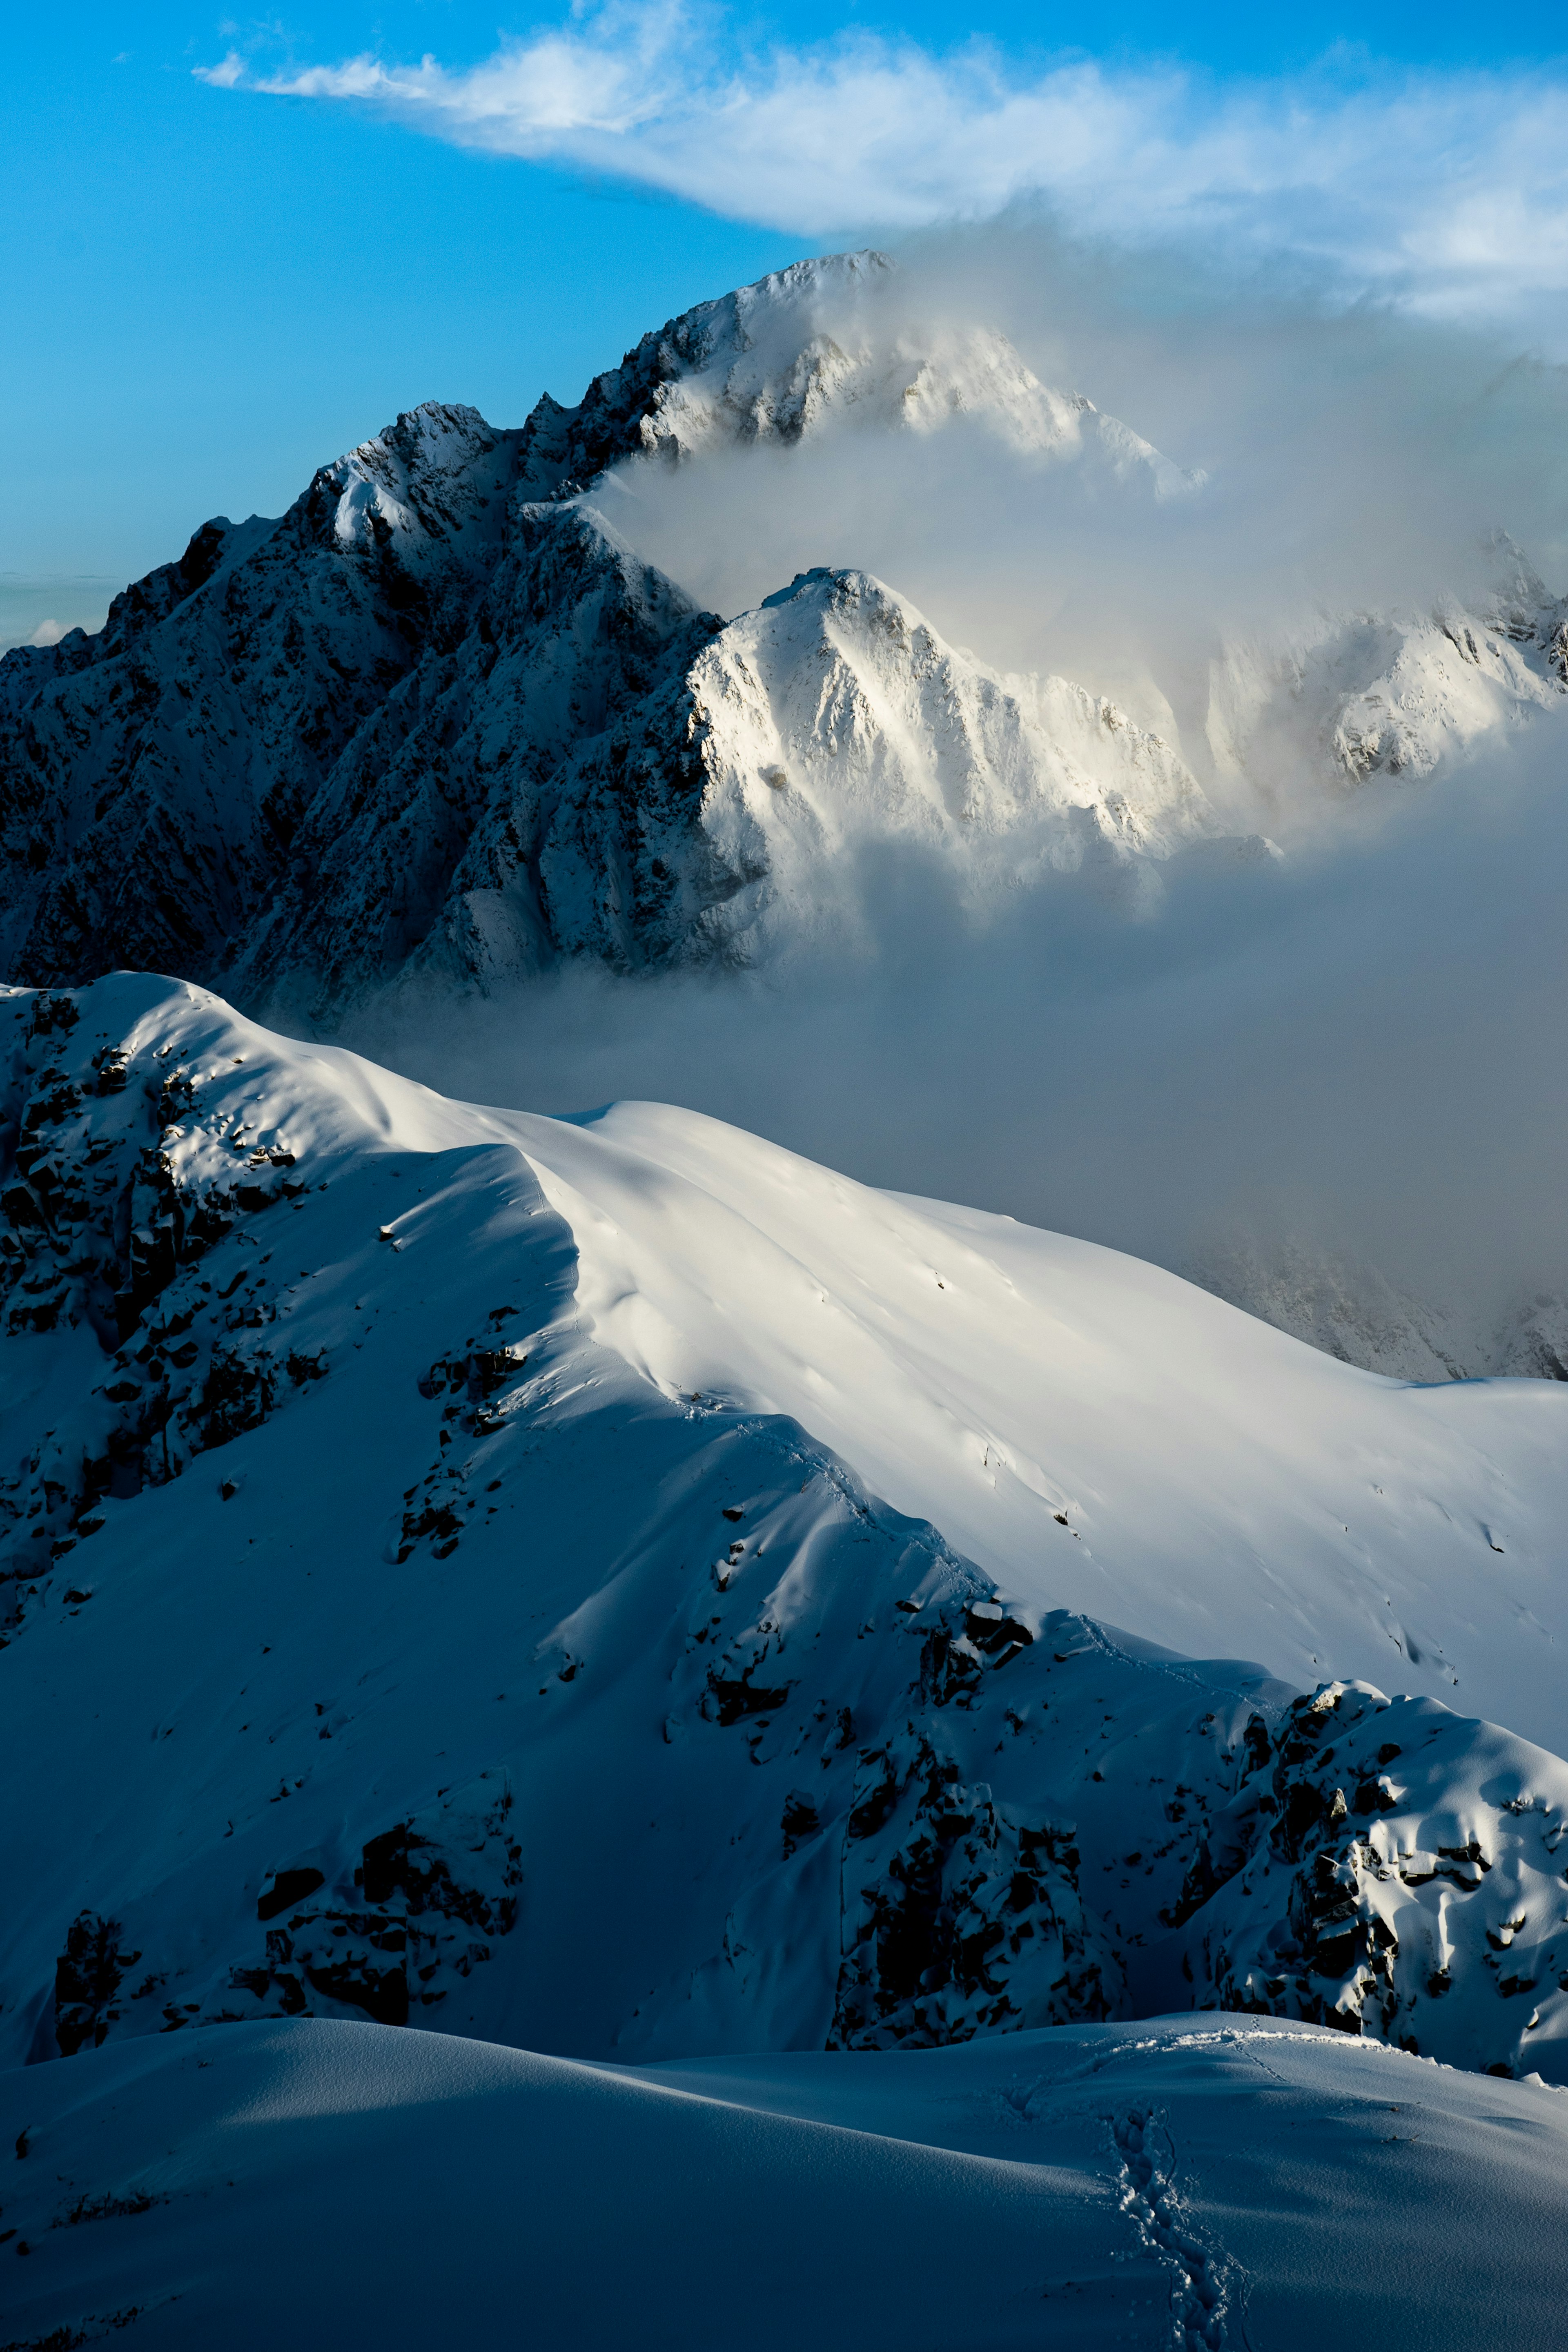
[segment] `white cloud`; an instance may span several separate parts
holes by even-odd
[[[1219,83],[1169,68],[1132,69],[1071,61],[1029,78],[978,45],[945,56],[864,38],[744,56],[715,16],[696,16],[673,0],[610,0],[460,71],[361,56],[338,65],[260,73],[233,52],[201,76],[222,87],[365,106],[452,143],[622,176],[727,215],[812,237],[990,217],[1018,204],[1044,200],[1074,229],[1126,243],[1195,238],[1244,254],[1286,251],[1327,267],[1352,288],[1392,295],[1432,314],[1506,319],[1536,314],[1568,289],[1568,81],[1547,75],[1319,75],[1290,82]]]
[[[193,69],[195,78],[216,88],[232,89],[241,85],[246,79],[246,63],[237,51],[231,49],[218,65],[211,67],[199,67]]]

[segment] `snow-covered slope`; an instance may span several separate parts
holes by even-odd
[[[1452,2074],[1396,2053],[1249,2021],[1242,2025],[1065,2029],[955,2050],[877,2057],[739,2058],[646,2071],[585,2066],[455,2039],[322,2022],[219,2029],[3,2078],[7,2168],[4,2220],[29,2254],[8,2262],[8,2322],[29,2346],[119,2338],[162,2352],[258,2351],[302,2312],[312,2343],[371,2341],[396,2352],[473,2339],[706,2352],[735,2342],[787,2352],[810,2340],[893,2352],[917,2346],[1266,2346],[1273,2352],[1373,2341],[1393,2352],[1549,2347],[1559,2336],[1568,2127],[1562,2093]]]
[[[29,1893],[0,1923],[0,2029],[12,2063],[197,2022],[293,2014],[365,2015],[582,2054],[658,2057],[714,2048],[873,2047],[1197,2003],[1331,2020],[1468,2063],[1568,2075],[1558,1850],[1568,1811],[1559,1650],[1568,1391],[1543,1381],[1408,1390],[1336,1365],[1152,1267],[988,1216],[870,1192],[710,1120],[643,1105],[568,1122],[455,1105],[332,1050],[289,1045],[186,985],[121,976],[75,996],[12,994],[4,1215],[6,1646],[0,1657],[7,1876]]]
[[[1306,761],[1319,772],[1355,785],[1375,775],[1419,780],[1483,740],[1516,730],[1543,710],[1562,714],[1568,691],[1568,599],[1554,599],[1516,544],[1500,532],[1482,553],[1484,576],[1469,605],[1457,595],[1431,613],[1323,614],[1287,640],[1233,644],[1211,666],[1207,735],[1218,772],[1261,784]]]

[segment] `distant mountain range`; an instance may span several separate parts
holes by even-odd
[[[15,650],[0,662],[0,961],[20,981],[76,983],[128,964],[218,982],[246,1004],[288,1001],[319,1022],[403,974],[432,972],[487,988],[584,956],[617,971],[764,961],[803,941],[853,940],[863,917],[857,854],[899,843],[932,853],[970,904],[1064,870],[1123,889],[1182,849],[1237,837],[1178,746],[1064,678],[1003,676],[944,640],[895,590],[856,570],[810,570],[731,621],[702,611],[620,535],[601,509],[607,470],[633,458],[696,463],[707,453],[831,432],[934,436],[960,415],[1032,464],[1071,468],[1088,497],[1157,503],[1203,496],[1203,483],[1083,398],[1047,388],[992,330],[915,336],[877,306],[893,265],[869,253],[801,264],[667,322],[566,409],[546,396],[518,431],[494,430],[473,409],[428,404],[319,473],[281,520],[205,523],[180,557],[118,596],[102,634]],[[1500,541],[1485,610],[1413,620],[1325,616],[1309,642],[1232,646],[1215,665],[1201,766],[1221,780],[1265,773],[1284,732],[1307,730],[1328,780],[1426,773],[1447,752],[1568,692],[1568,620],[1515,549]]]

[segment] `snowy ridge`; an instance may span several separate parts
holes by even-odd
[[[182,556],[116,598],[106,630],[0,658],[0,958],[20,981],[73,984],[120,965],[184,971],[254,1003],[302,1002],[315,1013],[423,970],[487,987],[581,956],[621,969],[753,960],[859,933],[854,851],[885,846],[935,856],[971,909],[1062,869],[1144,898],[1157,862],[1219,825],[1176,747],[1063,678],[1001,677],[940,639],[896,591],[855,570],[811,571],[723,628],[612,530],[584,491],[631,457],[698,461],[705,451],[842,430],[925,434],[965,415],[1029,461],[1071,464],[1095,494],[1162,498],[1194,484],[1122,424],[1044,385],[987,329],[916,335],[888,305],[884,258],[857,255],[800,264],[665,323],[569,410],[546,399],[518,431],[496,431],[470,407],[428,403],[319,474],[281,520],[204,524]],[[1497,543],[1484,594],[1439,616],[1323,618],[1291,646],[1232,646],[1211,677],[1207,750],[1218,775],[1259,789],[1260,828],[1282,761],[1331,778],[1424,774],[1486,733],[1563,703],[1565,619],[1511,542]]]
[[[1262,779],[1304,749],[1317,768],[1355,785],[1375,775],[1421,780],[1489,735],[1515,730],[1543,710],[1562,711],[1568,688],[1568,599],[1554,600],[1512,540],[1500,532],[1485,551],[1488,578],[1469,607],[1456,598],[1432,614],[1325,614],[1288,646],[1233,645],[1211,667],[1207,736],[1218,772]]]
[[[630,2341],[714,2352],[734,2341],[737,2313],[760,2352],[839,2340],[885,2352],[925,2342],[1007,2347],[1035,2342],[1202,2345],[1207,2352],[1375,2337],[1392,2352],[1510,2342],[1549,2344],[1557,2322],[1566,2119],[1560,2094],[1451,2072],[1336,2035],[1253,2021],[1163,2021],[1148,2027],[1072,2027],[926,2053],[722,2058],[650,2070],[586,2065],[459,2040],[324,2021],[230,2028],[106,2050],[93,2062],[5,2077],[5,2136],[28,2150],[7,2182],[6,2214],[30,2254],[11,2267],[10,2320],[32,2344],[118,2332],[165,2352],[258,2352],[277,2340],[275,2298],[256,2291],[287,2245],[288,2288],[323,2340],[374,2339],[401,2352],[465,2333],[504,2337],[523,2320],[538,2340],[607,2347]],[[985,2255],[932,2261],[933,2246]]]
[[[733,445],[787,444],[840,426],[929,436],[960,415],[977,420],[1020,455],[1082,465],[1086,475],[1162,499],[1192,491],[1204,478],[1181,469],[1119,420],[1103,415],[1083,396],[1041,384],[1004,336],[991,330],[919,329],[890,322],[879,307],[897,273],[888,256],[868,252],[802,262],[693,310],[643,339],[618,369],[596,380],[567,430],[580,480],[591,481],[634,424],[636,450],[675,462]]]
[[[308,2014],[376,2019],[583,2053],[656,2058],[716,2047],[889,2048],[1196,2003],[1334,2023],[1469,2064],[1568,2075],[1568,1958],[1555,1904],[1568,1769],[1541,1748],[1422,1696],[1385,1700],[1367,1671],[1545,1729],[1562,1719],[1552,1631],[1563,1519],[1563,1388],[1544,1382],[1410,1391],[1335,1365],[1150,1267],[976,1213],[873,1193],[713,1122],[645,1105],[566,1122],[453,1105],[340,1052],[290,1045],[184,985],[122,976],[76,995],[13,993],[5,1228],[5,1751],[8,1868],[31,1895],[4,1923],[0,2021],[13,2063],[186,2026]],[[1206,1631],[1281,1669],[1192,1656]]]

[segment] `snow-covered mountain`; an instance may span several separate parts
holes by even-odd
[[[1121,423],[1041,383],[999,334],[913,324],[883,256],[806,263],[667,321],[568,409],[546,398],[518,431],[431,403],[319,473],[281,520],[217,521],[116,601],[106,628],[0,659],[0,2053],[12,2168],[0,2197],[9,2352],[119,2336],[158,2347],[258,2343],[302,2305],[308,2335],[411,2347],[529,2322],[549,2343],[956,2345],[1307,2343],[1556,2340],[1567,2050],[1568,1307],[1542,1290],[1493,1332],[1353,1268],[1224,1242],[1185,1280],[1123,1255],[953,1204],[867,1188],[719,1121],[643,1101],[551,1118],[446,1099],[339,1048],[290,1041],[208,990],[317,1028],[404,983],[501,990],[573,959],[610,970],[869,971],[886,876],[933,875],[977,927],[1060,875],[1146,914],[1173,858],[1215,895],[1301,783],[1385,790],[1568,705],[1568,611],[1500,538],[1479,584],[1430,613],[1337,614],[1220,649],[1162,733],[1065,677],[1001,673],[853,562],[814,565],[733,618],[707,612],[633,541],[640,485],[899,436],[915,466],[983,446],[1070,490],[1062,511],[1170,527],[1211,493]]]
[[[618,369],[598,378],[576,411],[536,410],[541,444],[554,415],[550,451],[562,451],[568,473],[585,485],[617,458],[632,451],[677,461],[747,444],[787,445],[839,426],[928,436],[959,417],[973,419],[1019,455],[1077,467],[1087,485],[1136,490],[1159,501],[1201,488],[1203,475],[1182,469],[1119,420],[1102,415],[1086,396],[1044,386],[1005,337],[990,329],[910,323],[878,304],[894,289],[895,265],[875,251],[804,261],[695,309],[643,339]]]
[[[117,612],[101,653],[84,640],[13,710],[6,950],[22,976],[79,979],[119,961],[226,975],[252,1001],[282,986],[334,1000],[427,965],[478,980],[529,974],[562,956],[594,955],[615,968],[749,958],[818,930],[853,936],[857,908],[842,848],[899,841],[947,855],[973,889],[1088,861],[1124,870],[1220,828],[1175,752],[1105,700],[1060,680],[1006,680],[944,643],[906,602],[861,573],[813,572],[726,629],[633,553],[591,505],[517,505],[493,572],[471,606],[470,542],[490,521],[481,509],[421,537],[412,496],[387,522],[367,464],[329,501],[320,488],[286,520],[287,541],[216,528],[144,601],[151,608],[213,564],[160,622]],[[401,421],[406,447],[465,436],[488,472],[497,443],[476,421],[447,413]],[[280,567],[311,583],[306,616],[278,602]]]
[[[116,612],[101,657],[84,640],[18,720],[7,950],[18,973],[78,979],[118,961],[230,974],[246,999],[313,986],[330,1003],[426,965],[480,981],[529,974],[562,956],[592,955],[617,968],[753,957],[821,931],[853,936],[856,886],[843,850],[900,841],[946,856],[973,890],[1089,861],[1123,870],[1219,829],[1199,789],[1167,745],[1065,680],[1006,680],[946,645],[909,604],[863,574],[813,572],[726,629],[632,552],[593,507],[576,501],[514,505],[490,574],[472,602],[474,547],[495,525],[478,489],[463,514],[444,474],[442,520],[416,459],[461,441],[486,485],[499,462],[497,441],[475,419],[445,411],[401,421],[395,499],[364,454],[267,536],[222,531],[140,599],[160,620]],[[279,569],[309,583],[308,620],[278,600]]]
[[[1500,531],[1483,552],[1483,576],[1470,602],[1453,596],[1430,614],[1324,614],[1299,626],[1290,642],[1232,643],[1211,663],[1206,734],[1217,773],[1261,784],[1307,756],[1319,770],[1354,786],[1375,776],[1417,780],[1488,738],[1506,735],[1542,711],[1562,712],[1568,689],[1568,598],[1554,599],[1519,547]]]
[[[725,2049],[877,2049],[1198,2005],[1333,2023],[1469,2066],[1568,2078],[1559,1848],[1568,1819],[1559,1644],[1568,1391],[1541,1381],[1408,1389],[1336,1364],[1154,1268],[997,1218],[868,1191],[713,1121],[645,1105],[566,1122],[455,1105],[337,1051],[288,1045],[187,985],[122,976],[78,993],[10,993],[4,1269],[6,1864],[29,1897],[0,1927],[0,2026],[12,2064],[193,2025],[308,2014],[376,2019],[585,2056],[650,2060]]]
[[[545,399],[520,431],[495,432],[472,410],[432,403],[320,473],[280,522],[207,523],[179,559],[123,593],[100,635],[17,650],[0,663],[0,950],[21,979],[77,982],[120,963],[180,970],[259,999],[282,990],[333,1002],[425,965],[486,982],[584,954],[617,966],[763,956],[799,938],[857,929],[851,847],[895,841],[949,856],[970,898],[1078,863],[1124,870],[1218,826],[1173,747],[1062,679],[1001,678],[943,641],[896,593],[852,572],[810,572],[724,629],[633,551],[576,491],[629,457],[669,457],[841,427],[926,434],[962,413],[1034,459],[1086,467],[1119,496],[1171,491],[1177,471],[1116,421],[1041,385],[999,336],[940,330],[917,339],[873,298],[891,265],[861,255],[799,266],[668,322],[568,411]]]
[[[801,264],[666,322],[570,409],[545,398],[520,430],[495,431],[472,409],[431,403],[325,468],[279,522],[206,523],[182,556],[116,598],[106,629],[0,659],[0,958],[22,981],[76,983],[120,964],[182,971],[258,1005],[283,997],[323,1018],[402,974],[431,970],[486,987],[580,956],[616,968],[765,960],[863,928],[857,852],[894,848],[934,854],[973,908],[1065,867],[1132,889],[1176,847],[1225,830],[1176,745],[1061,677],[1006,677],[946,643],[896,590],[852,569],[810,570],[725,626],[619,537],[594,501],[607,469],[836,432],[932,435],[961,415],[1029,464],[1060,467],[1113,499],[1202,490],[1124,425],[1041,383],[992,330],[915,329],[883,298],[893,268],[865,254]],[[1291,645],[1234,646],[1214,662],[1199,766],[1227,786],[1258,785],[1256,831],[1270,822],[1270,775],[1306,752],[1327,777],[1427,772],[1443,755],[1564,697],[1563,614],[1510,543],[1478,614],[1323,620]]]

